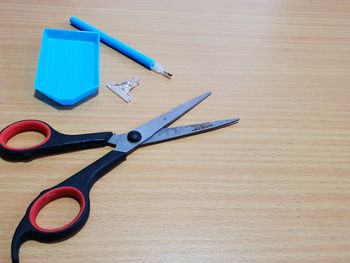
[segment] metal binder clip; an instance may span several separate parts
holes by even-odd
[[[136,77],[134,77],[130,80],[128,80],[121,83],[115,83],[109,82],[105,85],[120,97],[126,102],[129,103],[131,100],[131,98],[129,94],[132,89],[139,85],[140,80]]]

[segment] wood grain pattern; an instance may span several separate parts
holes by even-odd
[[[210,98],[176,123],[183,124],[240,116],[241,124],[210,133],[141,149],[96,184],[91,194],[92,212],[86,227],[76,236],[64,242],[55,244],[26,243],[21,250],[21,262],[150,262],[203,263],[226,262],[290,262],[321,263],[350,261],[350,132],[350,2],[345,0],[284,0],[152,1],[32,0],[24,1],[0,0],[0,127],[19,119],[35,118],[48,122],[62,132],[79,133],[108,130],[124,132],[186,100],[208,90],[214,91]],[[171,81],[146,70],[108,47],[101,45],[101,86],[99,95],[72,110],[56,110],[33,97],[33,87],[43,27],[71,29],[68,20],[71,15],[76,15],[151,56],[175,74]],[[0,160],[0,261],[10,263],[10,244],[13,233],[28,204],[40,191],[61,181],[110,150],[106,148],[54,156],[25,163],[11,163]],[[122,81],[133,76],[141,77],[141,86],[132,91],[133,103],[126,104],[103,86],[109,80]],[[54,224],[63,212],[67,220],[75,210],[65,210],[66,205],[73,208],[70,202],[64,200],[43,212],[43,224]],[[32,137],[17,138],[25,144]]]

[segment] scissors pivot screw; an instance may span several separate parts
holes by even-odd
[[[136,131],[130,131],[127,135],[127,137],[128,141],[133,142],[139,142],[142,138],[142,136],[140,132]]]

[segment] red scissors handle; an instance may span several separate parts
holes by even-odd
[[[57,242],[68,238],[77,233],[84,226],[88,219],[90,210],[90,203],[89,194],[92,187],[97,180],[113,168],[118,165],[126,159],[126,153],[112,150],[108,153],[96,161],[69,178],[57,185],[40,193],[31,203],[16,230],[12,242],[12,263],[19,263],[19,250],[21,245],[28,240],[35,240],[41,242]],[[65,225],[54,229],[49,229],[41,227],[36,222],[37,216],[43,207],[55,200],[64,197],[75,199],[80,204],[80,209],[78,213],[72,221]]]
[[[48,155],[83,149],[90,148],[101,147],[106,146],[109,139],[113,134],[112,132],[105,132],[74,135],[69,135],[63,134],[57,131],[45,122],[37,120],[22,120],[9,125],[0,132],[0,154],[2,158],[10,160],[25,160]],[[28,131],[33,131],[41,133],[46,137],[38,144],[27,147],[21,148],[12,147],[8,145],[9,140],[16,135]]]

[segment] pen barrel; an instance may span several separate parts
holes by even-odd
[[[78,18],[74,16],[70,18],[70,24],[80,30],[85,31],[96,32],[100,34],[100,40],[107,45],[126,56],[145,67],[151,70],[153,69],[155,62],[153,59],[145,55],[131,47],[116,39],[96,28]]]

